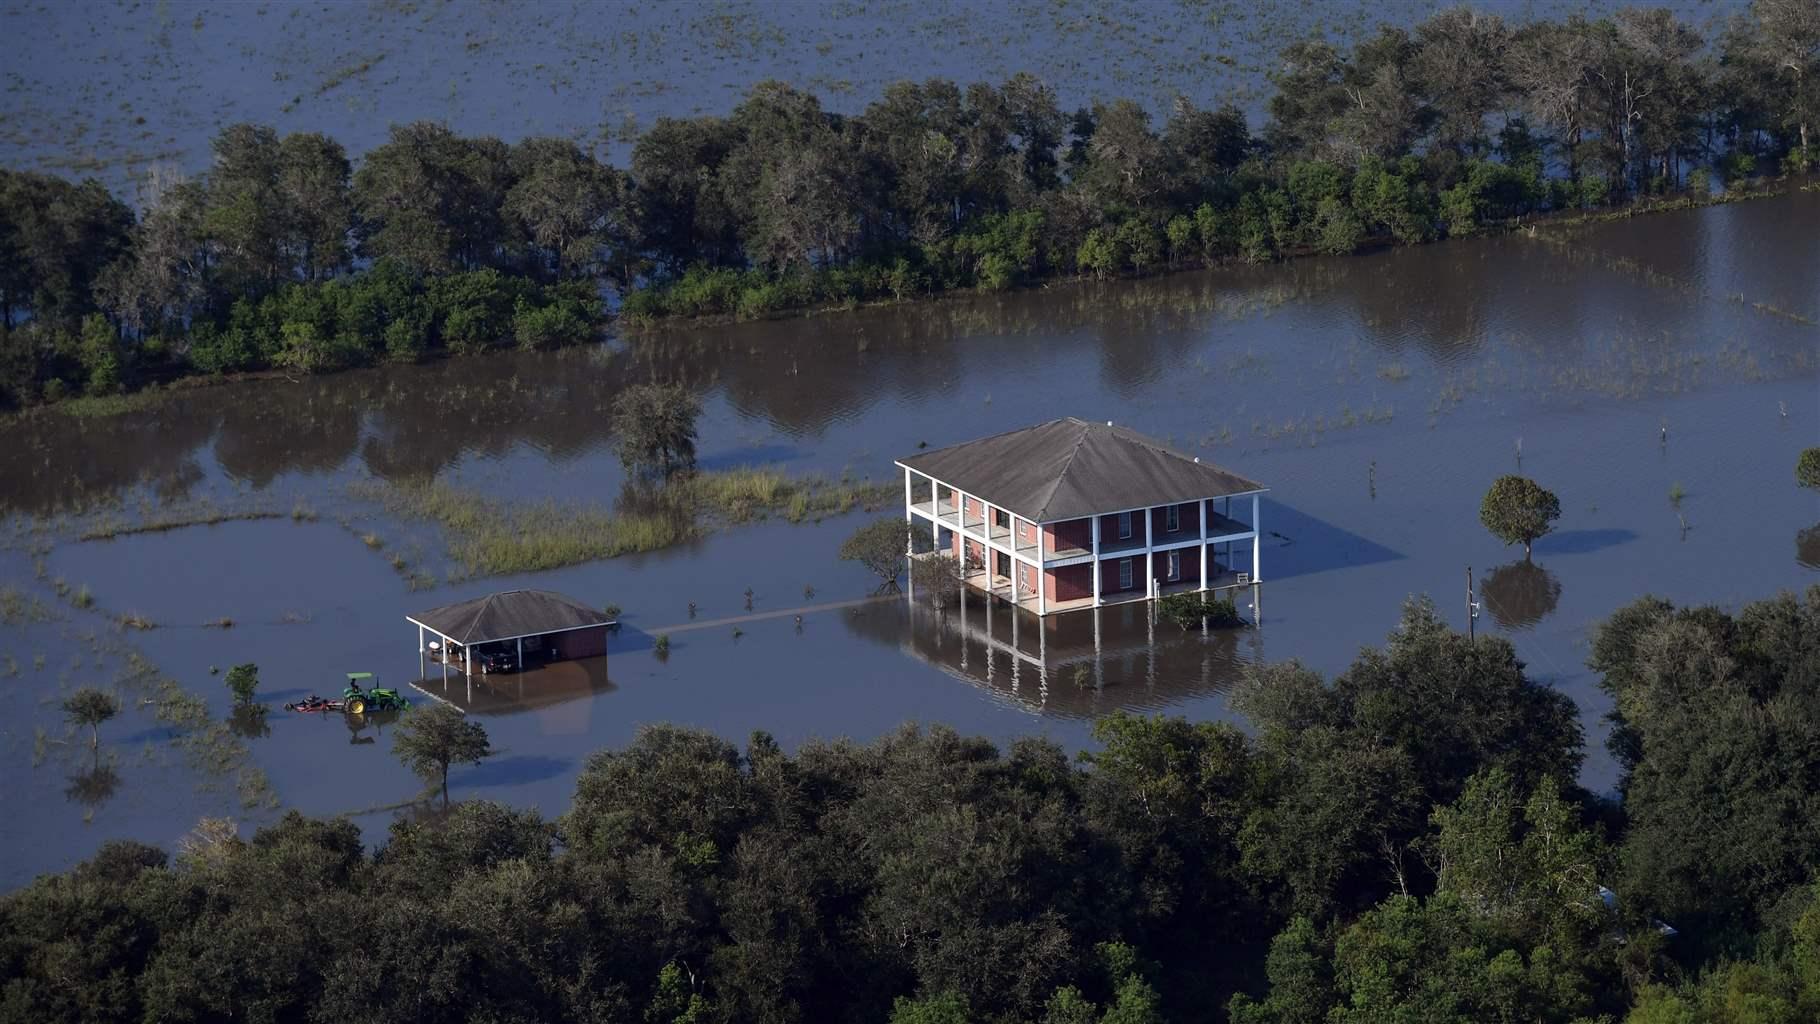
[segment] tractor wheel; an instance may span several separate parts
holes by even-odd
[[[345,711],[351,715],[361,715],[366,711],[367,705],[366,701],[360,697],[349,698],[345,705]]]

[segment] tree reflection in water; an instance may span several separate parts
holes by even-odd
[[[65,793],[66,798],[89,809],[90,813],[113,797],[121,784],[121,778],[111,765],[100,764],[87,771],[81,772],[69,777]]]
[[[268,736],[271,730],[268,720],[268,709],[265,705],[255,704],[242,704],[234,707],[227,721],[230,730],[239,737],[250,739],[256,739]]]
[[[1807,568],[1820,569],[1820,522],[1798,532],[1795,539],[1797,562]]]
[[[1491,570],[1482,581],[1481,590],[1485,606],[1497,623],[1507,629],[1527,629],[1533,627],[1556,609],[1561,595],[1561,584],[1546,568],[1527,559],[1521,559]]]

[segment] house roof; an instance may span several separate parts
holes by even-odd
[[[1125,427],[1070,417],[906,457],[898,463],[1035,522],[1047,522],[1265,490],[1264,486]]]
[[[564,595],[542,590],[512,590],[432,609],[409,616],[407,620],[426,627],[453,641],[466,645],[610,624],[613,620],[602,612]]]

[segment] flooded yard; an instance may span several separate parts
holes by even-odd
[[[7,426],[0,447],[1,575],[9,595],[0,637],[1,756],[13,782],[0,797],[6,887],[75,861],[116,835],[169,845],[207,814],[261,822],[290,807],[383,829],[421,790],[389,751],[389,721],[287,714],[277,706],[310,693],[338,694],[346,672],[365,671],[423,701],[413,612],[506,588],[537,587],[623,610],[605,662],[444,690],[484,723],[499,756],[451,775],[455,793],[560,810],[586,757],[659,720],[705,727],[736,741],[764,729],[789,747],[811,737],[872,737],[914,719],[1005,739],[1035,733],[1082,747],[1093,717],[1120,708],[1227,719],[1223,693],[1250,664],[1294,658],[1330,674],[1384,636],[1408,596],[1430,594],[1446,618],[1464,627],[1468,565],[1485,609],[1477,628],[1509,637],[1535,674],[1574,696],[1595,739],[1607,704],[1584,665],[1587,628],[1640,593],[1729,606],[1820,581],[1820,500],[1792,483],[1795,456],[1820,436],[1820,191],[1611,223],[1572,233],[1457,241],[1353,257],[1195,273],[636,335],[582,352],[518,354],[195,389],[113,417],[36,416]],[[389,512],[370,487],[437,482],[508,503],[581,502],[612,508],[623,486],[606,412],[623,386],[655,378],[682,380],[701,395],[703,468],[763,466],[857,483],[899,481],[895,457],[1065,415],[1128,424],[1266,484],[1261,629],[1202,634],[1152,620],[1138,604],[1040,621],[969,597],[966,611],[940,614],[873,591],[877,580],[836,553],[867,512],[722,525],[681,546],[517,576],[471,577],[433,524]],[[114,783],[96,779],[85,737],[69,737],[56,703],[69,690],[155,669],[229,713],[220,673],[243,661],[260,665],[266,722],[241,734],[242,760],[177,750],[143,698],[100,731]],[[1479,526],[1478,502],[1493,477],[1519,470],[1560,495],[1563,515],[1529,564]],[[1607,789],[1616,773],[1601,756],[1586,765],[1585,782]],[[139,527],[200,519],[214,523],[133,533]]]

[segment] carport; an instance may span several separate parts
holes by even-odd
[[[515,590],[495,593],[407,616],[407,620],[419,628],[420,674],[422,678],[426,657],[443,663],[445,675],[451,664],[469,677],[473,676],[476,647],[511,654],[515,670],[523,671],[528,652],[534,660],[550,661],[605,656],[608,632],[617,622],[601,611],[564,595],[542,590]],[[432,649],[429,635],[441,639]]]

